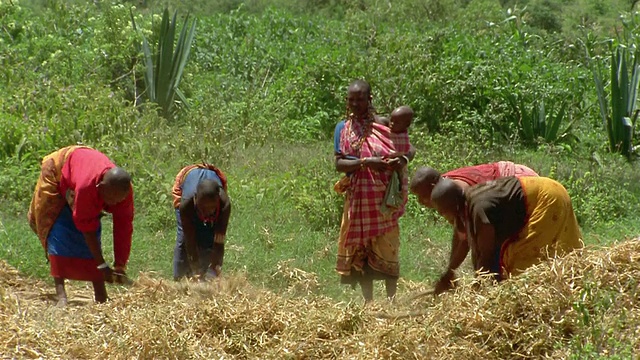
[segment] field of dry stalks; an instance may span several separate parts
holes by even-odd
[[[359,303],[344,304],[324,297],[279,294],[252,286],[241,275],[230,275],[212,283],[177,283],[142,273],[132,287],[109,287],[111,299],[107,304],[93,304],[91,286],[76,282],[68,288],[70,304],[65,308],[57,308],[52,284],[24,277],[3,261],[0,265],[0,358],[147,359],[216,359],[223,358],[256,359],[299,359],[338,358],[361,359],[465,359],[566,358],[585,349],[601,355],[640,353],[640,292],[637,287],[640,276],[640,240],[630,240],[605,248],[588,248],[564,258],[537,266],[519,277],[495,286],[475,286],[466,278],[457,291],[437,297],[416,295],[428,288],[428,284],[403,283],[402,292],[393,305],[383,300],[365,308]]]

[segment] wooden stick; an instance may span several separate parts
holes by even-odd
[[[415,300],[419,298],[427,295],[431,295],[435,294],[435,289],[432,289],[419,293],[411,298],[411,301]]]
[[[427,314],[429,312],[425,311],[413,311],[415,312],[411,312],[402,314],[391,314],[379,312],[378,313],[374,313],[373,315],[378,318],[395,320],[400,319],[415,317],[423,316]]]
[[[425,311],[416,311],[400,314],[391,314],[380,312],[373,313],[372,315],[378,318],[395,320],[400,319],[415,317],[423,316],[428,313]],[[419,293],[410,298],[409,301],[413,301],[421,297],[429,295],[433,295],[435,293],[435,289],[431,289]]]

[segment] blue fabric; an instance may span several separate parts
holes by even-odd
[[[190,199],[192,197],[196,194],[197,187],[200,181],[206,179],[212,180],[217,182],[222,187],[222,181],[218,176],[216,172],[208,169],[194,169],[189,172],[184,181],[182,185],[182,200]]]
[[[345,125],[345,121],[343,120],[336,125],[334,133],[334,149],[335,153],[341,153],[340,146],[340,142],[341,132]]]
[[[67,204],[61,212],[56,220],[49,233],[47,240],[47,252],[52,255],[88,259],[92,259],[93,256],[86,243],[84,235],[76,227],[73,221],[72,212]],[[100,245],[101,229],[101,224],[97,231],[97,238]]]
[[[173,271],[174,279],[179,279],[185,276],[191,276],[196,274],[192,274],[188,261],[183,229],[179,209],[176,209],[175,212],[177,224],[177,233],[176,244],[174,249],[173,266]],[[194,222],[199,258],[199,265],[201,272],[206,271],[210,264],[214,235],[212,224],[207,225],[198,219]]]
[[[207,179],[215,181],[222,187],[221,181],[216,172],[206,169],[195,169],[190,171],[182,185],[182,201],[188,200],[194,196],[197,190],[197,186],[201,180]],[[213,229],[214,223],[206,223],[201,220],[195,212],[192,219],[196,229],[196,239],[198,246],[205,247],[211,247],[213,239]],[[178,238],[182,238],[182,225],[179,210],[176,208],[176,215],[178,226]]]

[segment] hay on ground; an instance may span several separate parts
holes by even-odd
[[[364,309],[359,303],[339,303],[327,298],[310,295],[299,297],[255,288],[241,276],[231,276],[209,283],[178,283],[143,273],[132,287],[110,287],[111,301],[106,304],[93,304],[90,284],[74,283],[69,287],[70,305],[65,308],[56,308],[52,286],[38,280],[25,278],[4,262],[0,262],[0,358],[175,359],[216,359],[223,358],[256,359],[307,359],[330,358],[368,359],[475,359],[564,358],[573,353],[589,351],[603,355],[640,353],[640,293],[637,285],[640,278],[640,240],[630,240],[611,247],[578,251],[566,257],[536,266],[520,276],[496,286],[473,287],[467,279],[456,292],[437,297],[425,296],[412,300],[414,295],[429,288],[428,284],[410,283],[393,305],[382,301]],[[315,278],[310,274],[290,269],[283,263],[278,274],[315,284]]]

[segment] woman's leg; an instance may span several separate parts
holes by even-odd
[[[92,284],[93,284],[95,301],[99,303],[103,303],[107,301],[108,298],[106,290],[105,282],[103,281],[93,281]]]
[[[396,278],[387,278],[389,279],[385,279],[385,284],[387,296],[388,299],[392,301],[394,300],[397,290],[397,285],[398,279]]]
[[[399,260],[398,256],[399,250],[399,227],[397,226],[390,231],[371,240],[371,247],[367,253],[366,272],[370,278],[377,280],[384,280],[387,296],[391,301],[397,293],[397,285],[399,274]]]
[[[56,277],[54,277],[54,281],[56,290],[56,293],[58,301],[57,305],[61,307],[67,306],[68,300],[65,287],[65,282],[64,278]]]
[[[373,279],[365,274],[364,274],[360,280],[360,284],[365,303],[370,303],[373,299]]]
[[[184,235],[181,222],[180,213],[178,209],[175,210],[177,228],[176,237],[176,244],[174,248],[173,265],[173,272],[174,280],[177,281],[183,277],[187,276],[191,276],[191,272],[187,257],[186,250],[184,242]]]

